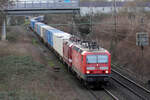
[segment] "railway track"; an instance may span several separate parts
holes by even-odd
[[[109,95],[109,100],[119,100],[117,97],[108,90],[106,88],[102,88],[102,91],[95,91],[91,89],[87,88],[90,93],[95,99],[96,100],[104,100],[106,98],[103,98],[99,95],[101,94],[102,96],[102,93],[104,97],[104,92],[107,98]]]
[[[133,81],[128,78],[120,73],[113,69],[112,70],[112,79],[121,85],[126,88],[130,91],[135,95],[141,99],[142,100],[150,100],[150,90],[147,89]]]
[[[108,90],[104,88],[104,90],[105,90],[107,94],[111,96],[113,100],[119,100],[117,97]]]

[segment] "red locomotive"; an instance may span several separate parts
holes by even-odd
[[[110,53],[106,50],[102,48],[99,48],[95,42],[82,41],[76,40],[78,39],[74,40],[70,39],[71,40],[64,41],[63,48],[64,46],[63,51],[64,55],[63,56],[64,61],[67,63],[68,67],[74,71],[79,79],[84,80],[82,81],[90,83],[97,82],[108,82],[111,74],[111,57]]]
[[[57,29],[44,24],[37,22],[37,17],[30,20],[30,26],[33,31],[42,39],[44,40],[44,44],[45,42],[57,55],[60,59],[61,60],[67,64],[69,70],[71,69],[82,82],[87,83],[91,83],[104,82],[104,83],[108,82],[111,74],[111,57],[110,53],[106,50],[102,48],[98,48],[100,47],[94,42],[85,41],[81,41],[80,39],[69,34],[65,32],[61,31]],[[38,28],[34,27],[38,24]]]

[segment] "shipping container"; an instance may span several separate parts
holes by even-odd
[[[31,19],[30,22],[30,26],[34,31],[35,25],[35,24],[37,21],[33,19]]]
[[[45,40],[44,38],[46,37],[45,32],[46,34],[46,30],[56,29],[52,27],[47,25],[43,25],[45,26],[41,26],[41,37]]]
[[[36,21],[34,30],[37,34],[37,29],[38,25],[40,22],[37,22]]]
[[[47,41],[49,45],[53,47],[53,35],[57,34],[61,34],[65,33],[61,31],[56,29],[49,29],[51,30],[46,30],[46,41]]]
[[[39,36],[40,34],[40,26],[38,25],[42,25],[44,24],[40,22],[36,22],[35,25],[35,30],[34,30]]]
[[[46,34],[46,41],[52,48],[53,46],[53,35],[51,31],[51,29],[47,30],[46,30],[45,36]]]
[[[45,26],[45,24],[41,23],[42,24],[38,24],[37,32],[39,35],[40,37],[41,35],[41,26]]]
[[[60,33],[62,34],[57,33],[59,34],[53,34],[53,47],[56,52],[62,57],[63,57],[63,44],[64,40],[68,40],[70,38],[70,34],[66,33]]]

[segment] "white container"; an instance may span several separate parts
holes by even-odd
[[[46,25],[45,26],[41,26],[41,37],[44,39],[46,35],[45,36],[46,30],[56,29],[50,26]]]
[[[56,52],[62,57],[63,57],[63,42],[64,40],[68,40],[70,38],[70,34],[66,33],[61,33],[63,34],[53,34],[53,47]]]

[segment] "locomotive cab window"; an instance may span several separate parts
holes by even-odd
[[[106,55],[97,55],[98,61],[98,63],[108,63],[108,56]]]
[[[108,56],[106,55],[87,55],[86,57],[86,61],[88,64],[95,63],[108,63]]]
[[[87,55],[86,58],[87,63],[97,63],[97,59],[96,55]]]

